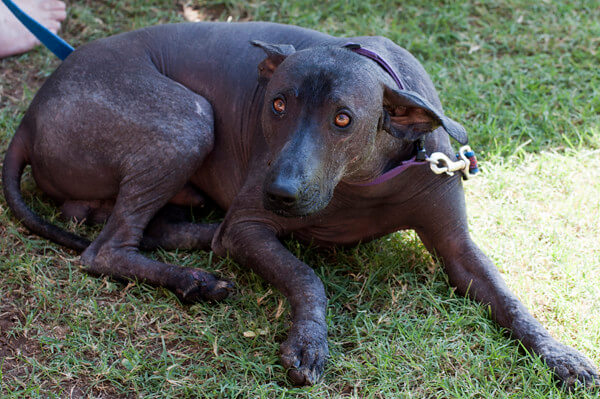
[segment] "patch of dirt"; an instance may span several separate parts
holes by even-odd
[[[17,57],[10,57],[0,61],[0,109],[5,108],[15,108],[21,111],[25,109],[29,102],[26,98],[25,88],[31,92],[36,92],[47,78],[39,72],[39,66],[40,62],[23,60]]]
[[[6,297],[2,299],[7,303],[0,306],[0,359],[2,363],[2,381],[4,387],[25,387],[25,383],[33,372],[28,362],[22,359],[31,358],[36,359],[43,363],[46,355],[39,342],[13,331],[18,325],[24,323],[24,318],[12,302],[12,298]],[[46,381],[40,386],[41,392],[53,392],[60,397],[71,398],[85,398],[89,397],[100,398],[134,398],[133,394],[122,394],[108,381],[102,381],[94,383],[85,375],[78,375],[71,378],[63,377],[60,381],[60,385],[53,385],[57,382]],[[58,327],[51,329],[57,339],[64,338],[68,331],[68,327]]]
[[[24,362],[20,361],[19,358],[24,357],[34,357],[40,354],[39,346],[37,342],[22,335],[11,333],[16,325],[23,322],[23,317],[21,313],[11,305],[2,305],[0,308],[0,359],[2,359],[2,373],[4,381],[9,380],[18,381],[20,377],[26,377],[31,371]]]

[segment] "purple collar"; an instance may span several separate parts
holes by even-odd
[[[373,60],[379,64],[392,78],[400,89],[404,90],[405,88],[400,78],[396,74],[389,64],[380,56],[376,53],[363,47],[359,44],[350,42],[343,45],[343,46],[358,54],[362,55]]]
[[[376,53],[360,46],[360,44],[349,42],[343,46],[358,54],[362,55],[375,61],[389,74],[401,90],[406,90],[400,78],[396,74],[389,64],[380,56]],[[348,183],[357,186],[371,186],[383,183],[402,173],[402,172],[410,167],[425,164],[421,161],[416,161],[414,157],[409,160],[404,161],[398,166],[386,172],[374,179],[363,183]]]

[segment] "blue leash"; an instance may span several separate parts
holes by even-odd
[[[43,44],[59,58],[63,61],[75,49],[67,43],[61,38],[46,28],[24,12],[11,0],[1,0],[16,17],[20,22],[24,24],[31,33],[38,38],[42,44]]]

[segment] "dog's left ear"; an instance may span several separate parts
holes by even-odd
[[[291,55],[296,51],[293,45],[285,44],[272,44],[252,39],[251,44],[264,50],[267,56],[259,65],[258,68],[260,77],[264,79],[270,79],[270,78],[275,70],[287,56]]]
[[[396,90],[386,86],[384,89],[383,112],[382,120],[381,124],[383,129],[395,137],[409,141],[414,141],[424,134],[432,131],[442,125],[449,135],[463,145],[467,143],[468,139],[466,131],[463,126],[439,112],[435,107],[424,98],[415,92],[403,90]]]

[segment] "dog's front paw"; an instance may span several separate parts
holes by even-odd
[[[294,322],[286,341],[281,344],[280,351],[281,362],[286,369],[289,377],[293,384],[298,385],[312,385],[316,383],[322,375],[325,363],[329,353],[327,341],[327,333],[326,326],[310,320],[303,320]]]
[[[600,386],[600,378],[597,370],[590,360],[588,359],[578,351],[557,341],[553,341],[542,346],[538,352],[547,365],[554,373],[564,387],[570,389],[577,385],[592,386]]]
[[[201,269],[190,269],[188,273],[188,278],[181,282],[181,288],[176,290],[176,294],[185,302],[198,302],[204,300],[210,300],[219,301],[228,297],[233,292],[234,284],[227,280],[220,279],[214,275]]]

